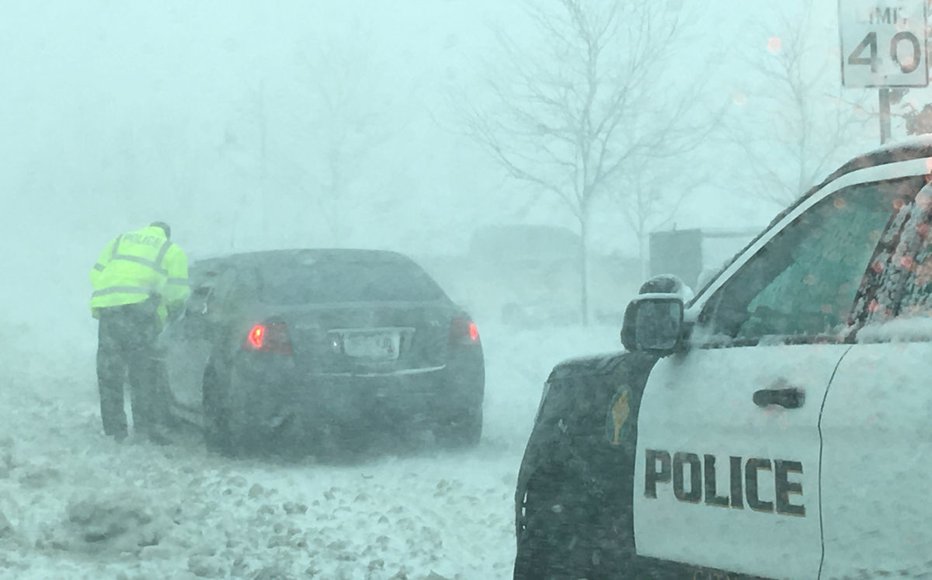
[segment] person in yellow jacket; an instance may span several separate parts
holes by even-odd
[[[124,410],[124,384],[127,378],[131,391],[131,407],[135,432],[155,439],[159,438],[159,426],[168,416],[168,387],[156,339],[167,321],[181,315],[189,293],[187,256],[179,246],[171,241],[171,228],[163,222],[154,222],[149,226],[117,236],[104,247],[90,274],[93,290],[90,304],[93,316],[99,320],[97,368],[102,423],[105,434],[122,441],[128,434],[127,419]]]

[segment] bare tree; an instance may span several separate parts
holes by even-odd
[[[746,179],[752,186],[747,189],[764,200],[785,207],[814,185],[857,144],[857,137],[874,114],[866,112],[864,99],[851,103],[844,100],[836,59],[827,57],[827,48],[813,18],[813,0],[806,0],[798,13],[785,8],[776,21],[778,30],[759,35],[770,39],[745,60],[749,78],[760,78],[760,83],[738,99],[738,105],[746,111],[734,111],[725,125],[728,140],[738,148],[745,161],[741,166],[747,174]]]
[[[298,95],[307,106],[280,113],[268,102],[276,93],[266,89],[265,83],[247,84],[237,115],[228,126],[219,152],[251,186],[241,196],[237,221],[259,219],[265,239],[290,227],[300,231],[307,230],[308,224],[317,221],[337,246],[345,243],[353,228],[352,216],[361,203],[372,203],[371,197],[358,196],[358,183],[364,181],[380,151],[397,135],[406,117],[399,110],[405,98],[397,90],[400,83],[386,75],[388,70],[364,25],[357,22],[354,27],[361,32],[350,42],[315,38],[314,45],[299,53]],[[309,212],[320,219],[307,220]]]
[[[489,78],[490,104],[470,107],[466,125],[469,132],[512,177],[531,186],[536,195],[555,195],[578,222],[583,243],[581,249],[580,309],[583,322],[588,322],[588,253],[591,211],[594,201],[608,192],[617,192],[633,166],[686,151],[697,143],[697,133],[687,123],[697,101],[695,85],[687,95],[662,79],[682,38],[684,21],[680,4],[669,2],[633,2],[622,0],[553,0],[525,5],[539,42],[523,47],[509,34],[499,31],[498,35],[503,51],[502,67]]]
[[[228,205],[231,209],[229,247],[231,251],[238,248],[240,243],[255,244],[255,239],[244,239],[243,232],[253,234],[258,233],[264,242],[268,240],[271,232],[271,222],[270,213],[273,202],[269,195],[268,178],[268,115],[265,98],[265,81],[261,80],[257,83],[243,82],[243,92],[238,99],[234,114],[227,122],[223,132],[215,146],[217,157],[226,174],[234,178],[235,186],[228,190]]]
[[[699,173],[691,172],[687,174],[676,172],[662,174],[664,168],[645,163],[636,165],[625,174],[625,183],[620,205],[625,221],[637,237],[637,249],[642,278],[646,278],[649,273],[648,237],[651,232],[665,227],[673,221],[688,192],[694,190],[696,186],[707,182],[707,177]]]
[[[313,153],[315,158],[299,161],[311,175],[317,175],[317,193],[314,197],[319,210],[325,214],[334,241],[338,244],[343,242],[352,229],[346,217],[358,199],[354,199],[354,184],[373,157],[395,137],[405,124],[407,116],[401,105],[407,100],[403,90],[398,90],[399,79],[389,79],[386,72],[389,68],[378,57],[378,50],[366,38],[372,35],[363,30],[352,43],[332,44],[306,56],[304,60],[309,76],[311,111],[310,140],[314,142]]]

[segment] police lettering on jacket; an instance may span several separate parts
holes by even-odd
[[[716,469],[717,456],[706,454],[701,457],[696,453],[676,452],[672,456],[668,451],[647,449],[645,455],[646,461],[644,494],[648,498],[656,499],[659,493],[667,493],[667,489],[672,488],[672,493],[678,501],[739,509],[749,509],[761,512],[805,517],[805,507],[800,500],[803,493],[802,484],[794,477],[803,473],[802,463],[798,461],[755,458],[729,457],[726,469],[718,469],[722,473],[727,471],[729,475],[726,481],[719,481]],[[761,477],[773,477],[775,497],[760,497],[759,482]]]

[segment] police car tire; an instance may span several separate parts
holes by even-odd
[[[529,579],[548,578],[604,577],[609,560],[617,561],[618,557],[605,550],[596,530],[608,521],[604,519],[614,511],[606,506],[603,497],[592,495],[593,474],[586,464],[597,464],[601,461],[591,456],[570,458],[565,448],[552,449],[554,454],[531,478],[528,485],[525,509],[525,528],[519,535],[518,557],[515,564],[515,578]],[[627,569],[623,562],[617,569]]]
[[[551,384],[545,407],[530,437],[522,464],[522,473],[527,472],[524,502],[525,528],[519,531],[515,578],[639,577],[636,570],[630,501],[613,491],[634,483],[628,479],[633,471],[633,440],[618,448],[610,445],[606,417],[621,384],[628,384],[632,398],[632,422],[636,422],[638,396],[634,396],[646,380],[646,373],[655,361],[654,357],[625,353],[606,358],[581,359],[556,367],[548,380]]]
[[[568,486],[552,468],[539,472],[529,483],[528,495],[525,510],[525,528],[518,534],[518,546],[514,570],[514,580],[535,580],[541,578],[586,577],[585,569],[574,555],[578,547],[576,538],[566,538],[564,532],[572,526],[570,515],[576,509],[566,505],[568,499],[572,501],[572,494],[564,493],[573,486]]]

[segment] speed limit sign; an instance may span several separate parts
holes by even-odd
[[[845,87],[856,88],[926,87],[929,81],[926,45],[927,39],[927,0],[839,0],[839,18],[841,34],[842,79]]]

